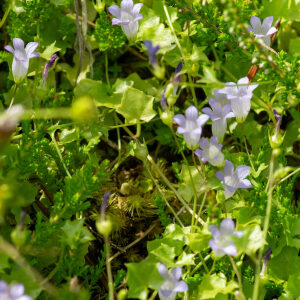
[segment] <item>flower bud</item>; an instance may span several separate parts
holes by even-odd
[[[172,96],[174,85],[173,83],[169,83],[166,88],[165,97],[168,98],[171,94]]]
[[[112,222],[109,220],[103,220],[103,218],[99,218],[96,222],[96,227],[99,233],[102,235],[106,238],[108,238],[112,230]]]
[[[172,127],[174,113],[170,111],[165,111],[161,113],[160,117],[163,123],[169,127]]]
[[[177,97],[173,95],[169,95],[171,96],[167,97],[167,101],[169,106],[171,107],[172,106],[176,103],[177,99]]]
[[[144,144],[140,144],[136,143],[135,146],[134,151],[134,155],[139,159],[142,161],[146,161],[147,160],[148,150],[146,145]]]
[[[117,299],[120,300],[125,300],[127,295],[127,290],[126,289],[122,289],[118,292]]]
[[[77,121],[88,121],[96,117],[96,107],[93,100],[90,96],[84,96],[74,100],[71,108],[72,114],[73,119]]]
[[[25,242],[27,238],[29,232],[26,230],[20,230],[17,225],[17,227],[11,232],[11,238],[14,244],[19,247],[23,245],[24,245]]]
[[[280,147],[283,142],[285,135],[284,133],[283,137],[280,133],[275,134],[271,136],[270,135],[269,133],[269,141],[272,148],[272,149],[276,149],[280,148]]]

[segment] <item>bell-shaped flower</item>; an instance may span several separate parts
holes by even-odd
[[[266,17],[263,21],[262,25],[261,22],[260,18],[256,17],[257,16],[252,16],[250,20],[250,22],[252,26],[249,25],[248,32],[253,32],[256,38],[258,38],[262,39],[264,43],[268,46],[270,46],[271,42],[270,34],[271,35],[278,31],[275,27],[272,27],[273,20],[273,16]]]
[[[238,166],[235,171],[232,162],[225,160],[225,162],[224,173],[220,171],[216,172],[215,176],[220,180],[221,180],[224,190],[224,194],[226,199],[232,197],[235,192],[238,188],[246,189],[251,188],[251,184],[249,180],[245,179],[248,175],[250,171],[249,167],[244,165],[240,166]]]
[[[159,296],[160,300],[173,300],[175,299],[178,292],[184,292],[188,290],[188,286],[185,281],[181,280],[180,280],[182,275],[182,271],[181,267],[177,267],[173,269],[169,272],[167,268],[162,264],[159,264],[158,269],[159,272],[162,277],[166,280],[161,286],[159,292]]]
[[[219,228],[215,225],[211,225],[209,226],[209,230],[213,238],[209,241],[209,245],[212,249],[215,255],[215,256],[220,257],[226,255],[233,256],[237,255],[238,252],[236,247],[233,241],[232,237],[238,237],[238,238],[242,237],[243,233],[242,231],[238,231],[234,232],[235,230],[235,225],[233,221],[231,219],[227,218],[222,221]]]
[[[190,148],[193,149],[197,147],[202,133],[202,126],[208,121],[209,117],[208,115],[203,114],[199,116],[197,108],[194,106],[190,106],[186,111],[185,116],[181,115],[183,114],[178,114],[173,117],[173,120],[180,126],[176,129],[179,134],[183,134],[185,141]]]
[[[212,132],[214,136],[215,136],[221,141],[223,140],[227,127],[227,119],[230,118],[234,117],[234,114],[231,109],[231,105],[227,103],[224,107],[218,102],[213,98],[209,99],[209,103],[212,109],[208,107],[203,108],[202,111],[203,112],[211,118],[212,122]]]
[[[211,165],[216,166],[222,166],[224,162],[224,156],[222,152],[221,153],[222,146],[223,145],[218,143],[218,139],[216,136],[212,136],[210,140],[210,141],[206,138],[201,138],[199,142],[200,149],[195,150],[195,155],[196,155],[201,158],[202,162],[209,162]]]
[[[243,122],[246,118],[250,110],[251,105],[251,101],[250,101],[253,95],[253,90],[259,86],[256,84],[249,85],[249,81],[248,77],[244,77],[240,79],[239,79],[237,83],[231,82],[226,83],[227,86],[223,89],[225,94],[226,94],[227,99],[231,101],[231,107],[233,112],[237,119],[237,121]],[[236,86],[239,85],[241,86]]]
[[[29,65],[29,61],[30,59],[35,57],[39,57],[39,53],[35,52],[34,52],[38,46],[38,42],[31,42],[27,44],[25,48],[24,47],[24,41],[18,38],[14,38],[13,41],[14,49],[13,47],[9,45],[5,46],[5,50],[6,50],[10,52],[14,55],[14,57],[12,65],[12,71],[14,79],[16,83],[20,82],[22,79],[26,77],[28,71]]]
[[[126,36],[131,40],[135,38],[137,34],[139,26],[138,21],[142,19],[143,19],[143,15],[139,13],[141,9],[143,4],[142,3],[138,3],[134,5],[132,0],[122,0],[121,5],[121,10],[117,5],[113,5],[108,8],[109,12],[116,17],[112,19],[112,25],[121,25],[121,27]]]
[[[0,115],[0,134],[3,135],[9,135],[15,130],[16,126],[20,119],[23,114],[24,110],[23,106],[19,104],[12,106]]]
[[[226,104],[230,104],[230,100],[228,100],[225,92],[224,89],[216,89],[215,88],[214,93],[216,101],[216,102],[220,103],[223,108]]]
[[[16,284],[9,286],[5,281],[1,280],[0,281],[0,299],[3,300],[32,300],[32,297],[28,296],[29,295],[24,295],[24,290],[25,292],[24,286],[21,284]]]

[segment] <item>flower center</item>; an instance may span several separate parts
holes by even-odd
[[[208,148],[206,149],[205,153],[205,157],[208,157],[210,159],[214,159],[219,153],[219,149],[214,145],[210,144]]]
[[[238,185],[239,181],[239,180],[238,176],[234,173],[233,175],[229,176],[225,176],[224,179],[225,184],[232,187],[236,187]]]
[[[121,20],[124,22],[133,22],[135,18],[132,14],[126,11],[122,11],[121,14]]]

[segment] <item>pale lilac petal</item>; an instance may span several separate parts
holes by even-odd
[[[266,35],[270,35],[275,33],[276,31],[277,33],[277,29],[275,27],[271,27],[266,34]]]
[[[21,284],[17,284],[13,285],[10,289],[10,293],[12,297],[13,295],[13,298],[19,297],[23,295],[24,293],[24,286]]]
[[[112,20],[112,25],[120,25],[122,22],[120,19],[114,18]]]
[[[182,273],[182,271],[181,267],[176,267],[173,269],[172,270],[170,274],[171,277],[178,281],[181,277]]]
[[[251,183],[248,179],[244,179],[242,180],[241,180],[237,186],[237,188],[240,188],[247,189],[252,187]]]
[[[33,52],[35,53],[30,54],[29,58],[35,58],[40,56],[41,55],[37,52]]]
[[[122,0],[121,5],[121,9],[128,12],[131,12],[133,8],[133,1],[131,0]]]
[[[215,225],[209,225],[209,230],[213,238],[216,239],[220,236],[220,233],[219,228]]]
[[[126,36],[130,39],[135,38],[137,34],[138,30],[138,22],[133,21],[131,22],[126,22],[122,21],[121,27]]]
[[[134,22],[138,21],[143,19],[143,15],[141,14],[139,14],[134,20]]]
[[[258,32],[260,30],[261,26],[261,22],[260,18],[256,17],[257,16],[252,16],[250,20],[250,22],[254,31],[254,32]]]
[[[135,4],[132,11],[135,16],[137,16],[139,13],[143,5],[142,3],[139,3]]]
[[[212,136],[210,140],[211,142],[212,143],[216,145],[220,144],[218,142],[218,138],[216,136]],[[221,150],[222,146],[220,143],[221,148],[220,148]]]
[[[252,92],[254,92],[252,91],[258,87],[258,84],[251,84],[250,86],[249,84],[248,90]]]
[[[188,286],[186,282],[184,281],[179,281],[176,285],[176,286],[173,290],[173,292],[182,292],[182,293],[188,290]]]
[[[108,10],[110,13],[111,14],[117,18],[117,19],[121,19],[121,11],[120,9],[117,5],[113,5],[109,7],[108,6]],[[113,25],[115,25],[114,23]]]
[[[28,57],[35,51],[38,46],[38,43],[36,42],[30,42],[26,45],[25,50],[25,51]]]
[[[17,298],[16,300],[32,300],[32,297],[31,297],[27,295],[23,295],[23,296]]]
[[[202,114],[198,117],[197,121],[197,125],[200,126],[204,125],[209,119],[209,116],[205,114]]]
[[[251,101],[245,97],[246,98],[236,98],[231,100],[231,106],[236,118],[242,120],[246,119],[251,107]]]
[[[215,175],[220,181],[224,181],[224,173],[220,171],[217,171],[215,174]]]
[[[184,139],[188,146],[189,146],[193,148],[197,146],[199,141],[200,137],[201,134],[196,133],[192,132],[188,132],[184,134]]]
[[[163,297],[167,298],[170,297],[170,296],[173,292],[173,290],[168,290],[160,289],[160,293],[161,293]]]
[[[232,256],[236,256],[238,252],[236,247],[232,242],[232,244],[228,246],[223,248],[224,252],[228,255]]]
[[[232,175],[234,171],[234,167],[232,162],[227,160],[225,160],[225,165],[224,170],[225,176]]]
[[[212,132],[214,136],[218,137],[219,140],[222,141],[224,137],[227,127],[226,119],[224,119],[218,118],[220,119],[214,118],[214,120],[212,124]]]
[[[194,151],[195,155],[201,158],[203,155],[203,151],[199,149],[198,149]]]
[[[270,17],[267,17],[263,20],[262,27],[264,30],[265,31],[267,32],[270,28],[272,26],[273,20],[273,16],[268,16]]]
[[[7,290],[8,286],[8,284],[4,281],[0,280],[0,293],[3,292],[5,292]]]
[[[209,116],[213,115],[212,114],[212,110],[208,107],[206,107],[202,109],[202,112]]]
[[[266,35],[264,36],[261,37],[261,38],[265,45],[266,44],[268,46],[270,46],[271,42],[271,40],[270,36]]]
[[[236,171],[237,175],[240,180],[243,179],[249,175],[250,169],[248,166],[244,166],[244,165],[242,166],[238,166],[236,169]]]
[[[8,45],[4,47],[4,49],[13,54],[15,53],[15,52],[12,46]]]
[[[181,127],[185,127],[186,120],[184,116],[182,114],[178,114],[174,116],[173,119],[176,123],[177,124],[181,126]]]
[[[233,221],[231,219],[227,218],[228,219],[225,219],[221,222],[220,227],[220,231],[221,235],[232,235],[235,229],[235,225]]]
[[[225,254],[223,249],[219,246],[217,244],[214,240],[210,240],[209,243],[209,245],[212,249],[215,255],[215,256],[220,257],[224,255]]]
[[[239,85],[244,84],[249,84],[249,79],[246,75],[246,77],[244,77],[238,80],[237,84]]]
[[[13,44],[16,52],[16,50],[23,51],[24,51],[24,41],[18,38],[14,38],[13,40]]]
[[[158,270],[160,274],[163,278],[168,279],[169,277],[168,273],[168,269],[166,268],[164,264],[159,264],[158,266]]]
[[[195,106],[191,106],[189,107],[188,107],[185,114],[186,118],[187,119],[192,120],[196,120],[198,116],[198,111],[196,107]]]
[[[231,188],[231,190],[228,189],[226,185],[223,192],[224,193],[225,199],[227,199],[233,196],[236,190],[236,188]]]
[[[187,130],[186,129],[182,127],[178,127],[177,130],[178,134],[183,134],[187,132]]]
[[[201,138],[199,142],[199,146],[202,148],[204,148],[208,146],[209,144],[208,139],[206,138]]]
[[[200,136],[202,133],[202,128],[200,127],[198,128],[197,128],[191,131],[191,133],[196,134]]]
[[[242,231],[237,231],[233,233],[233,236],[238,237],[236,238],[241,238],[243,236],[244,232]]]
[[[28,59],[24,61],[17,60],[16,57],[15,57],[13,61],[12,68],[12,72],[14,77],[17,81],[25,77],[26,77],[28,71],[29,63],[29,59]]]

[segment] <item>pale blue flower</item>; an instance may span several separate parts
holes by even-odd
[[[136,37],[138,30],[139,26],[138,21],[142,19],[143,19],[143,15],[139,13],[141,9],[143,4],[142,3],[138,3],[134,5],[132,0],[122,0],[121,5],[121,10],[117,5],[113,5],[108,8],[108,9],[111,14],[117,18],[112,18],[112,25],[121,25],[121,27],[123,31],[128,38],[129,39],[133,39]]]
[[[230,104],[230,100],[227,99],[226,94],[224,91],[224,89],[215,89],[214,92],[216,102],[220,103],[223,108],[226,104]]]
[[[249,81],[248,77],[244,77],[240,79],[239,79],[237,83],[231,82],[226,83],[227,86],[223,89],[223,93],[226,94],[227,99],[231,101],[231,107],[234,114],[238,121],[244,121],[246,118],[250,110],[251,105],[250,101],[253,95],[253,90],[258,87],[258,84],[255,84],[249,85]],[[237,86],[237,85],[241,85],[242,86]]]
[[[196,155],[201,158],[202,162],[209,162],[211,165],[216,166],[222,166],[224,162],[224,156],[221,151],[223,145],[218,143],[218,139],[216,136],[212,136],[210,140],[210,141],[206,138],[201,138],[199,142],[199,145],[201,149],[197,149],[195,152]]]
[[[15,82],[19,82],[24,78],[26,77],[28,71],[29,65],[29,61],[30,59],[35,57],[39,57],[39,53],[33,51],[38,47],[38,43],[36,42],[31,42],[27,44],[25,48],[24,47],[24,41],[18,38],[14,38],[13,41],[14,49],[13,47],[9,45],[5,46],[5,50],[11,52],[14,56],[12,67],[12,71]]]
[[[251,184],[249,180],[245,179],[249,174],[250,170],[248,166],[243,165],[237,167],[235,171],[232,162],[225,160],[225,162],[224,173],[220,171],[216,172],[215,176],[220,180],[221,180],[224,190],[224,194],[226,199],[232,197],[235,192],[238,188],[246,189],[251,188]]]
[[[250,22],[252,26],[249,25],[248,32],[253,32],[256,38],[258,38],[262,39],[264,43],[268,46],[270,46],[271,42],[270,34],[271,35],[278,31],[275,27],[272,27],[273,20],[273,16],[266,17],[263,21],[262,25],[261,22],[260,18],[256,17],[257,16],[252,16],[250,20]]]
[[[226,255],[233,256],[237,255],[238,252],[236,246],[233,241],[231,237],[238,237],[238,238],[242,237],[243,233],[242,231],[238,231],[234,232],[235,230],[235,225],[233,221],[231,219],[227,218],[222,221],[219,228],[215,225],[210,225],[209,227],[209,231],[211,232],[213,239],[209,240],[209,245],[212,249],[215,255],[215,256],[220,257]]]
[[[224,107],[218,102],[213,98],[209,99],[209,103],[212,109],[206,107],[201,110],[212,119],[212,132],[214,136],[218,137],[219,141],[222,141],[224,137],[227,127],[227,119],[230,118],[234,117],[234,114],[231,109],[231,105],[226,103]]]
[[[182,271],[181,267],[177,267],[173,269],[169,272],[167,268],[162,264],[159,264],[158,269],[159,272],[162,277],[166,280],[161,286],[159,292],[159,296],[160,300],[173,300],[175,299],[178,292],[184,292],[188,290],[188,286],[185,281],[181,280],[180,280],[182,275]]]
[[[203,114],[199,116],[197,108],[194,106],[190,106],[186,111],[185,116],[181,115],[183,114],[178,114],[173,117],[173,120],[180,126],[176,129],[179,134],[183,134],[185,140],[187,144],[190,148],[194,148],[197,147],[202,133],[202,126],[207,122],[209,118],[207,115]]]
[[[16,126],[24,112],[24,108],[22,105],[18,104],[12,106],[1,114],[0,117],[0,132],[5,133],[10,133],[14,131],[16,127]]]
[[[4,281],[0,280],[0,299],[3,300],[32,300],[32,297],[28,296],[29,295],[24,295],[24,290],[25,292],[24,286],[21,284],[15,284],[10,286]]]

